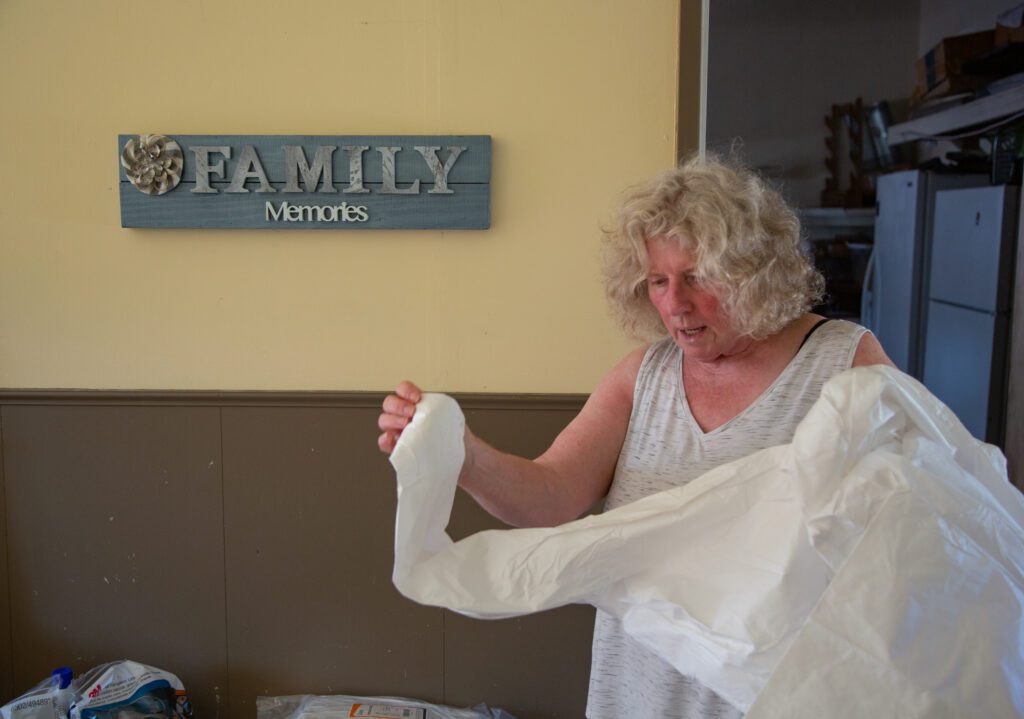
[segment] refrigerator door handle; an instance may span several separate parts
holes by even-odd
[[[877,333],[877,326],[875,315],[878,305],[878,299],[874,296],[880,285],[875,276],[876,268],[876,250],[873,246],[866,266],[861,295],[861,324],[870,330]]]

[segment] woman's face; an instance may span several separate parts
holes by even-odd
[[[663,323],[678,346],[682,348],[687,359],[705,362],[714,362],[741,351],[748,346],[749,341],[741,340],[722,311],[717,296],[701,286],[696,277],[696,262],[689,252],[681,248],[675,240],[648,240],[646,244],[648,257],[646,284],[649,299],[657,310]]]

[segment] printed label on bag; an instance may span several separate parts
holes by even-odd
[[[377,719],[425,719],[425,710],[421,708],[409,707],[402,707],[390,705],[372,704],[368,705],[356,703],[352,707],[349,717],[359,717]]]

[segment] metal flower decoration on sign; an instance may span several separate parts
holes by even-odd
[[[125,144],[121,154],[121,163],[130,182],[141,192],[153,195],[163,195],[179,184],[183,167],[183,154],[177,142],[163,135],[146,134],[130,140]]]

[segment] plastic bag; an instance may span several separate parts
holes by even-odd
[[[77,697],[70,709],[70,719],[131,719],[135,717],[174,719],[192,719],[192,709],[182,683],[174,674],[129,660],[120,660],[96,667],[81,675],[75,682]]]
[[[171,673],[129,660],[119,660],[92,668],[73,680],[71,669],[65,667],[54,671],[50,677],[22,696],[0,709],[0,719],[130,719],[135,716],[150,719],[192,719],[192,709],[180,680]]]
[[[0,708],[1,719],[67,719],[69,707],[74,697],[74,690],[71,685],[72,671],[67,666],[53,671],[50,677],[37,685],[20,697]]]
[[[753,717],[898,715],[902,717],[1024,715],[1024,499],[1007,481],[1005,460],[997,449],[974,439],[944,405],[913,379],[889,367],[851,369],[828,383],[789,443],[719,467],[684,486],[556,528],[482,531],[455,544],[445,533],[463,457],[461,412],[450,397],[426,396],[391,456],[400,481],[393,583],[410,599],[481,618],[513,616],[577,602],[589,602],[621,619],[624,630],[686,675],[692,676]]]
[[[343,717],[360,717],[366,719],[516,719],[502,709],[490,709],[483,704],[470,709],[460,709],[409,699],[390,697],[363,697],[340,695],[319,696],[315,695],[292,695],[294,696],[257,697],[257,719],[339,719]]]

